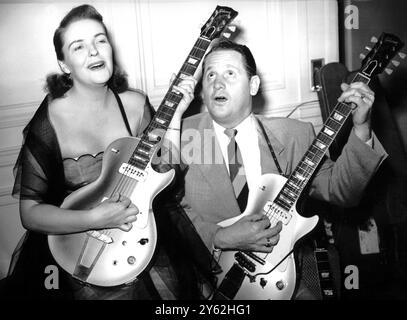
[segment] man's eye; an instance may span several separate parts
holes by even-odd
[[[107,39],[100,39],[96,41],[99,43],[107,43]]]
[[[210,79],[214,77],[216,75],[212,72],[211,72],[209,73],[208,73],[207,77]]]
[[[234,71],[230,70],[227,72],[228,77],[229,76],[233,76],[234,75]]]

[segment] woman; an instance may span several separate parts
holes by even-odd
[[[174,299],[184,297],[179,293],[186,288],[197,295],[195,275],[191,273],[196,267],[180,270],[171,262],[180,258],[179,253],[166,246],[158,246],[156,264],[138,280],[131,284],[112,288],[103,288],[82,284],[59,269],[60,278],[57,290],[44,288],[45,270],[46,265],[56,265],[48,249],[46,234],[67,234],[94,229],[117,228],[128,231],[137,217],[138,210],[127,197],[116,195],[90,210],[75,211],[60,208],[63,199],[71,192],[95,180],[100,175],[103,152],[112,141],[125,136],[137,136],[145,129],[151,118],[152,110],[145,95],[128,89],[126,79],[114,62],[113,51],[103,18],[92,6],[83,5],[73,9],[64,17],[54,35],[54,45],[59,65],[64,74],[48,76],[47,83],[49,93],[24,131],[25,140],[16,167],[17,173],[13,194],[20,196],[20,212],[23,225],[28,230],[17,262],[10,278],[11,290],[17,295],[24,294],[28,297],[90,299]],[[186,79],[176,88],[183,96],[169,128],[179,129],[181,116],[193,98],[195,80],[191,77]],[[179,130],[169,130],[164,138],[179,147]],[[164,227],[175,229],[164,233],[176,235],[176,223]],[[190,272],[190,276],[179,277],[180,273]],[[191,280],[181,282],[181,278]],[[167,244],[172,240],[164,239]]]

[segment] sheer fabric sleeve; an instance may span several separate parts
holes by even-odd
[[[63,187],[64,183],[64,178],[60,153],[55,133],[47,117],[48,107],[47,97],[36,112],[34,116],[25,128],[23,132],[23,143],[13,171],[15,178],[12,194],[14,197],[23,200],[34,200],[41,203],[45,202],[50,204],[59,205],[65,196]]]

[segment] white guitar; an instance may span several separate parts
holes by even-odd
[[[272,252],[268,254],[256,252],[230,251],[222,251],[218,261],[223,271],[218,276],[218,288],[214,298],[219,299],[257,300],[274,299],[282,300],[292,298],[296,283],[296,274],[293,250],[295,243],[314,228],[319,220],[317,216],[305,218],[298,214],[296,210],[297,201],[342,126],[351,113],[352,106],[345,103],[338,103],[323,126],[321,130],[295,169],[288,178],[274,174],[267,174],[262,176],[257,189],[249,194],[246,210],[240,215],[234,218],[223,221],[218,225],[225,227],[230,226],[244,216],[262,211],[270,220],[273,227],[280,220],[283,226],[278,244],[274,248]],[[355,77],[352,82],[360,82],[369,83],[371,77],[381,73],[404,44],[394,35],[383,33],[380,38],[372,40],[377,43],[364,59],[360,70]]]
[[[183,96],[173,90],[173,85],[178,85],[185,76],[192,76],[197,69],[212,40],[218,37],[238,13],[232,9],[218,5],[210,18],[202,28],[201,33],[160,105],[156,113],[141,138],[126,137],[117,140],[110,144],[104,154],[101,174],[97,180],[69,195],[64,201],[61,208],[80,210],[89,209],[96,206],[116,193],[126,196],[138,207],[139,213],[132,229],[128,233],[117,229],[93,230],[85,232],[63,235],[48,235],[48,241],[51,252],[57,262],[62,268],[80,281],[100,286],[115,286],[134,281],[137,277],[149,264],[155,250],[157,239],[156,223],[152,209],[152,202],[157,194],[170,184],[175,174],[174,169],[164,173],[158,173],[152,169],[151,162],[159,148],[177,107]]]

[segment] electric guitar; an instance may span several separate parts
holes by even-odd
[[[256,300],[273,299],[280,300],[292,298],[296,283],[296,274],[293,250],[295,243],[314,228],[319,220],[317,216],[306,218],[298,214],[296,210],[297,201],[342,126],[351,113],[352,105],[347,103],[338,103],[331,113],[321,130],[295,169],[288,178],[274,174],[266,174],[262,176],[256,189],[249,194],[246,210],[239,216],[222,221],[218,224],[223,227],[230,226],[244,216],[254,213],[261,212],[269,218],[273,227],[280,220],[283,226],[278,243],[271,253],[266,253],[242,251],[221,251],[218,262],[223,270],[218,276],[218,286],[214,299],[233,299]],[[374,48],[365,56],[360,70],[351,82],[369,83],[372,77],[381,73],[403,45],[399,38],[390,34],[383,33],[376,42]],[[400,53],[400,57],[406,56]]]
[[[127,137],[116,140],[109,145],[104,154],[101,174],[96,181],[76,191],[68,196],[60,207],[65,209],[82,210],[91,209],[116,193],[127,196],[138,207],[139,212],[131,230],[127,232],[117,229],[91,230],[85,232],[63,235],[48,235],[48,242],[52,255],[60,266],[74,277],[83,282],[101,286],[115,286],[134,281],[137,277],[148,265],[155,251],[157,236],[156,224],[152,207],[153,200],[157,194],[170,184],[176,172],[172,169],[165,173],[158,173],[151,168],[152,161],[161,145],[162,141],[178,105],[182,98],[182,94],[173,90],[173,85],[178,85],[185,76],[193,76],[198,67],[212,40],[220,36],[227,26],[235,17],[238,13],[229,7],[217,6],[210,18],[201,29],[201,33],[165,96],[152,120],[140,138]],[[226,31],[223,36],[231,36]],[[234,27],[229,27],[232,32]]]

